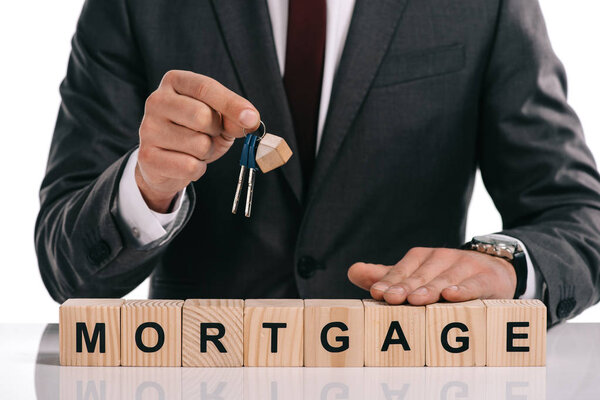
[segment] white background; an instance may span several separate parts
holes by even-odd
[[[0,123],[2,139],[0,143],[0,259],[0,322],[57,322],[59,308],[48,295],[39,275],[33,244],[34,223],[39,206],[38,191],[43,176],[59,102],[58,86],[64,76],[70,48],[70,41],[83,1],[77,0],[43,1],[0,1]],[[597,21],[600,5],[596,0],[541,0],[554,48],[565,64],[568,73],[570,102],[581,118],[589,145],[596,158],[600,160],[600,120],[597,96],[600,92],[600,25]],[[496,231],[501,228],[501,220],[483,186],[478,178],[470,211],[467,236]],[[582,322],[593,321],[600,322],[600,305],[588,310],[575,320]],[[127,298],[146,298],[148,286],[146,281]]]

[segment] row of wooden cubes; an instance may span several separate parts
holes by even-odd
[[[438,303],[426,306],[391,305],[371,300],[262,299],[250,300],[206,299],[170,300],[69,299],[60,308],[60,365],[97,366],[182,366],[189,367],[278,366],[336,367],[347,366],[545,366],[546,340],[546,307],[539,300],[477,300],[461,303]]]

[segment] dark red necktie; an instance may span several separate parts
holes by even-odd
[[[292,116],[305,183],[309,182],[314,166],[321,89],[326,35],[326,0],[289,0],[287,42],[284,75],[283,80]]]

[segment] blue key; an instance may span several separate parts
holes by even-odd
[[[244,182],[246,169],[249,169],[249,178],[245,211],[245,216],[250,217],[253,195],[253,191],[256,173],[258,167],[256,163],[256,149],[257,145],[260,140],[258,136],[254,134],[247,134],[244,143],[240,160],[240,171],[232,208],[232,213],[236,214],[238,206],[242,187]]]

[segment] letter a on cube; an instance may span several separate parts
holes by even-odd
[[[322,366],[327,367],[362,367],[364,363],[364,308],[361,300],[345,299],[319,300],[318,299],[305,300],[305,366],[310,367]]]
[[[545,305],[539,300],[484,300],[487,310],[487,366],[544,366],[546,359],[546,336],[547,314]]]
[[[180,300],[128,300],[123,305],[121,311],[122,324],[121,335],[121,366],[181,366],[181,341],[182,307],[184,302]]]
[[[187,367],[239,367],[243,365],[243,322],[244,300],[222,299],[189,299],[184,302],[183,311],[182,342],[182,366]]]
[[[120,308],[124,301],[120,299],[69,299],[60,306],[59,319],[60,364],[64,366],[120,366]]]
[[[388,367],[409,366],[425,366],[425,306],[399,305],[390,305],[386,303],[369,299],[363,301],[365,309],[365,366],[369,367],[374,366]]]
[[[475,300],[459,303],[437,303],[426,306],[426,366],[485,366],[486,360],[486,311],[485,306],[481,300]]]

